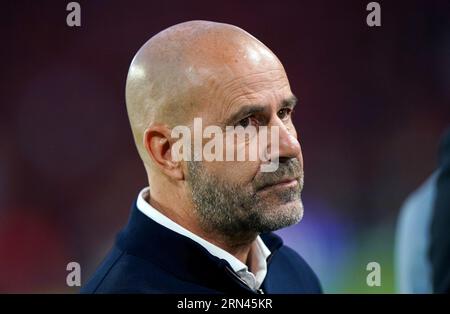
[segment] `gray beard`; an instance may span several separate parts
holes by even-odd
[[[187,162],[188,173],[187,182],[192,194],[192,199],[194,207],[200,226],[205,232],[220,235],[229,240],[240,239],[257,234],[272,231],[298,223],[303,217],[303,205],[301,199],[301,191],[303,187],[303,172],[297,159],[291,159],[285,163],[280,163],[278,170],[272,173],[259,173],[250,186],[233,185],[207,172],[200,161],[191,161]],[[265,184],[276,182],[287,175],[294,176],[300,176],[299,184],[294,187],[282,190],[276,194],[275,201],[270,202],[256,193],[257,189]],[[278,210],[279,205],[286,205]]]

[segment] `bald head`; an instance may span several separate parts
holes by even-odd
[[[292,116],[295,99],[282,64],[268,48],[253,36],[241,29],[232,25],[203,21],[191,21],[173,26],[157,34],[144,44],[133,59],[127,79],[126,98],[128,113],[136,144],[146,169],[149,183],[148,202],[166,216],[195,233],[218,244],[232,248],[251,242],[258,232],[277,229],[296,222],[301,218],[302,210],[300,195],[303,179],[301,150]],[[268,174],[261,172],[261,165],[265,162],[264,158],[228,160],[228,152],[232,156],[252,150],[266,152],[270,159],[281,161],[275,172]],[[213,144],[214,156],[218,153],[219,158],[211,160],[193,160],[189,152],[193,147],[195,157],[202,156],[205,148],[211,149],[211,137],[218,139],[217,144]],[[231,127],[241,127],[238,131],[255,129],[259,135],[250,131],[249,136],[236,136],[231,132],[219,132],[209,137],[207,130],[225,130]],[[186,144],[187,158],[178,159],[178,145],[191,135],[190,142]],[[171,133],[176,126],[188,131],[181,141]],[[271,128],[270,140],[258,142],[259,137],[264,138],[264,133],[259,126],[267,126]],[[200,120],[202,125],[199,130],[194,121]],[[226,151],[227,160],[221,159]]]
[[[283,67],[278,59],[267,47],[254,37],[240,28],[227,24],[204,21],[191,21],[172,26],[160,32],[145,43],[136,54],[129,69],[126,86],[126,99],[127,109],[135,141],[140,155],[146,165],[150,166],[151,161],[147,152],[144,141],[145,129],[156,124],[164,125],[170,128],[182,124],[188,124],[196,116],[202,116],[202,112],[223,106],[233,101],[233,85],[241,79],[266,71],[273,71],[274,75],[285,76]]]

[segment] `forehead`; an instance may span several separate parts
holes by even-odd
[[[214,78],[208,83],[209,92],[205,103],[209,104],[204,108],[204,113],[214,120],[218,118],[224,118],[230,115],[240,107],[251,104],[256,104],[275,107],[281,102],[292,95],[288,79],[283,69],[268,69],[242,75],[237,75],[227,80],[220,80]]]

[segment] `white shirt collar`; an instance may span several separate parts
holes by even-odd
[[[169,229],[193,240],[202,246],[211,254],[219,258],[226,260],[239,277],[246,282],[248,286],[254,290],[259,289],[267,273],[267,258],[271,253],[259,235],[253,243],[249,253],[250,271],[248,266],[243,263],[233,255],[195,234],[173,221],[149,204],[146,199],[149,195],[149,187],[145,187],[139,194],[137,201],[137,208],[148,217],[156,222]]]

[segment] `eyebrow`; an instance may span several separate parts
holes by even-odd
[[[278,110],[280,110],[282,108],[288,107],[292,109],[297,105],[298,101],[297,97],[294,95],[293,95],[288,98],[283,100],[281,106],[279,106]]]
[[[256,114],[261,113],[267,110],[266,106],[259,104],[251,104],[247,105],[242,105],[238,111],[230,115],[230,117],[226,119],[225,125],[229,125],[234,124],[238,120],[245,117]],[[293,109],[298,102],[297,96],[293,95],[280,102],[278,106],[277,111],[283,108],[288,108]]]

